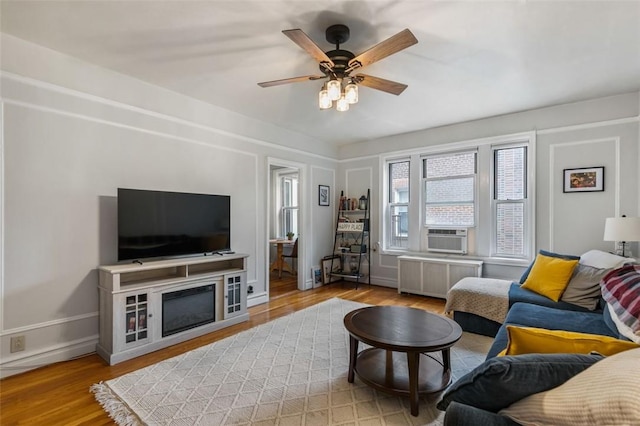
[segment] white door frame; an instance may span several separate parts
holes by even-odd
[[[298,170],[299,178],[299,189],[298,187],[299,200],[298,221],[299,219],[297,275],[298,290],[305,290],[305,281],[306,277],[305,272],[307,270],[306,257],[307,246],[309,242],[307,236],[308,225],[307,212],[308,197],[307,184],[307,164],[271,157],[267,157],[267,165],[266,169],[267,173],[266,186],[268,189],[265,216],[267,220],[266,224],[265,247],[265,263],[267,284],[269,284],[270,270],[270,247],[269,240],[271,237],[270,232],[273,210],[271,192],[272,188],[271,167],[274,166],[292,168]],[[267,297],[270,298],[269,289],[269,285],[266,285]]]

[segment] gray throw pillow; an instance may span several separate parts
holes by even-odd
[[[557,387],[603,358],[603,355],[563,354],[524,354],[526,355],[507,356],[491,358],[462,377],[450,387],[446,391],[437,405],[438,409],[444,411],[450,403],[454,401],[495,413],[504,408],[530,395]]]
[[[601,280],[611,269],[601,269],[581,264],[578,264],[564,292],[561,297],[561,301],[583,307],[590,310],[594,310],[597,306],[598,302],[602,295],[599,283]]]

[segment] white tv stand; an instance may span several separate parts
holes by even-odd
[[[113,265],[99,266],[100,332],[97,353],[111,365],[226,327],[248,320],[247,303],[246,264],[247,254],[225,254],[207,256]],[[201,288],[213,293],[215,317],[212,322],[163,336],[163,295],[187,290]]]

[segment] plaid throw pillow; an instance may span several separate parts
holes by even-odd
[[[600,283],[603,297],[610,307],[613,312],[623,324],[627,325],[636,335],[640,335],[640,264],[630,264],[614,270],[604,276]]]

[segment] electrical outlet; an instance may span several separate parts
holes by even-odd
[[[12,353],[22,351],[26,350],[25,349],[25,336],[23,335],[19,336],[11,337],[10,342],[10,352]]]

